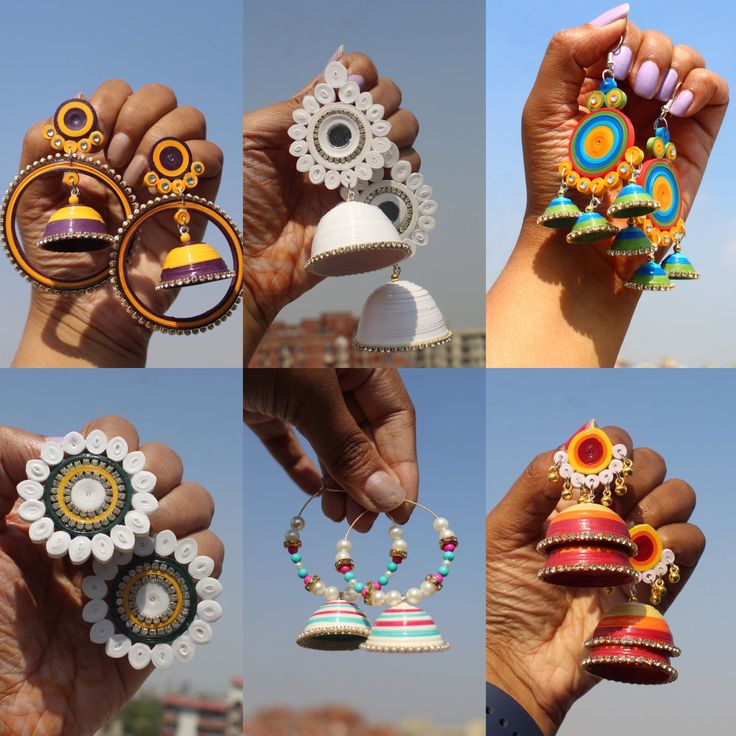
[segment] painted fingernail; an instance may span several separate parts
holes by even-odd
[[[119,132],[114,135],[110,142],[107,153],[108,162],[114,167],[119,169],[127,164],[133,152],[133,142],[129,136],[123,132]]]
[[[330,63],[336,61],[342,57],[344,53],[344,44],[340,44],[330,57],[325,65],[325,66]]]
[[[656,99],[665,102],[670,98],[677,84],[679,78],[677,73],[674,69],[670,69],[667,74],[656,96]]]
[[[369,499],[373,502],[378,509],[386,511],[394,509],[402,503],[406,496],[404,489],[384,471],[376,471],[369,477],[364,486],[364,490]]]
[[[676,97],[670,109],[671,114],[677,116],[684,116],[693,102],[693,93],[689,90],[681,90]]]
[[[659,68],[655,62],[647,59],[639,68],[637,72],[633,87],[636,94],[646,99],[651,99],[654,95],[656,91],[660,73]]]
[[[603,13],[591,21],[591,24],[601,27],[608,25],[627,16],[630,9],[629,3],[624,3],[613,8]]]
[[[357,83],[361,90],[363,92],[365,82],[364,78],[360,75],[355,74],[353,75],[349,75],[348,79]]]
[[[614,67],[614,77],[621,80],[626,78],[631,67],[633,57],[632,50],[628,47],[624,45],[619,48],[613,55]]]
[[[132,160],[125,171],[123,177],[128,184],[135,187],[141,185],[143,177],[148,170],[148,161],[146,156],[142,154],[137,154]]]

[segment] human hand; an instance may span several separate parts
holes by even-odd
[[[579,667],[585,642],[591,635],[604,612],[625,601],[626,597],[621,587],[608,594],[604,589],[569,588],[541,582],[536,575],[545,563],[534,547],[543,538],[547,521],[572,503],[560,501],[560,486],[550,483],[547,476],[553,461],[554,450],[537,456],[487,518],[487,549],[486,572],[487,596],[487,641],[486,678],[516,699],[536,721],[545,736],[555,734],[570,707],[598,681]],[[625,431],[616,427],[605,427],[612,443],[623,443],[634,463],[634,474],[627,479],[628,493],[617,500],[614,509],[630,524],[647,523],[657,529],[665,546],[673,550],[681,570],[681,582],[672,587],[660,606],[666,609],[693,571],[704,549],[706,539],[697,527],[687,522],[695,506],[695,491],[683,480],[666,479],[665,459],[649,448],[632,448],[631,439]],[[643,585],[639,597],[647,600]]]
[[[322,510],[334,522],[346,518],[351,523],[368,510],[355,527],[359,532],[370,529],[378,512],[389,512],[396,523],[404,523],[409,517],[413,507],[403,500],[416,501],[418,492],[414,407],[397,372],[392,369],[248,369],[244,376],[244,420],[296,484],[308,494],[315,494],[322,487],[344,489],[346,494],[323,493]],[[320,461],[322,473],[315,467],[296,438],[294,427],[309,441]]]
[[[558,164],[567,157],[570,137],[581,116],[585,95],[599,85],[608,52],[615,48],[624,34],[623,46],[615,58],[616,80],[623,82],[629,100],[623,111],[632,121],[636,134],[635,144],[644,150],[662,106],[679,82],[683,82],[667,121],[678,152],[676,166],[681,178],[685,217],[689,214],[728,105],[729,92],[726,80],[706,68],[702,55],[688,46],[676,45],[666,36],[654,31],[643,31],[625,17],[629,5],[622,5],[589,24],[558,32],[550,42],[523,113],[522,129],[527,195],[526,212],[520,235],[508,264],[490,292],[488,302],[488,364],[496,366],[544,366],[609,367],[614,364],[641,293],[623,286],[647,257],[612,257],[605,254],[610,241],[570,247],[565,241],[565,232],[542,227],[535,222],[559,188]],[[599,210],[605,211],[616,195],[607,192]],[[525,329],[516,328],[523,313]],[[582,208],[583,200],[572,194]]]
[[[104,647],[89,641],[90,625],[82,620],[83,597],[80,586],[87,566],[75,567],[66,559],[49,559],[44,546],[30,542],[27,524],[17,515],[18,497],[15,485],[26,477],[26,461],[38,456],[44,438],[16,428],[0,428],[0,577],[4,581],[0,594],[0,732],[10,734],[43,734],[47,736],[87,736],[108,722],[130,699],[153,670],[152,664],[144,670],[134,670],[126,660],[107,657]],[[152,532],[170,529],[180,538],[190,536],[197,540],[199,552],[215,560],[215,576],[219,576],[224,554],[222,542],[208,529],[214,510],[212,497],[201,485],[182,480],[182,461],[171,448],[157,442],[140,445],[136,429],[121,417],[108,416],[93,421],[82,431],[85,435],[94,428],[102,429],[108,437],[123,436],[131,450],[143,450],[147,467],[158,477],[154,493],[161,503],[151,518]]]
[[[103,150],[92,155],[116,170],[133,190],[139,204],[153,196],[141,182],[148,168],[148,154],[157,139],[170,136],[186,140],[195,159],[204,162],[205,171],[197,188],[197,195],[213,201],[218,191],[222,168],[222,151],[213,143],[206,140],[206,122],[203,114],[193,107],[179,106],[174,91],[160,84],[149,84],[134,92],[125,81],[112,80],[102,83],[88,99],[97,112],[102,131],[106,138]],[[145,363],[147,347],[151,332],[130,317],[109,286],[105,285],[92,293],[70,297],[33,290],[26,330],[14,362],[15,367],[66,366],[142,367]],[[51,214],[67,202],[68,189],[57,175],[43,178],[27,191],[18,209],[18,224],[24,248],[31,262],[42,271],[56,277],[67,278],[100,271],[109,260],[109,249],[88,253],[56,253],[43,250],[36,245]],[[161,216],[146,225],[130,266],[131,285],[145,302],[158,311],[165,312],[174,300],[177,290],[155,290],[167,251],[179,241],[173,218]],[[89,177],[80,176],[80,201],[97,208],[113,234],[123,219],[120,205],[103,184]],[[53,152],[43,132],[47,120],[33,126],[25,136],[21,158],[21,168]],[[201,218],[193,217],[190,229],[193,241],[202,238],[206,223]]]
[[[244,192],[243,209],[246,264],[245,279],[244,366],[248,364],[260,340],[280,310],[319,282],[321,278],[305,271],[304,266],[310,254],[312,241],[319,218],[340,201],[339,192],[309,183],[307,175],[298,172],[289,150],[288,128],[295,123],[291,114],[301,106],[301,101],[322,78],[321,74],[289,99],[247,114],[243,118]],[[420,158],[412,146],[419,131],[418,121],[410,111],[401,107],[401,90],[391,79],[379,76],[373,61],[366,55],[356,52],[344,54],[341,46],[329,61],[340,61],[348,70],[350,79],[358,83],[362,91],[370,91],[374,101],[385,106],[385,118],[392,126],[388,138],[399,147],[401,158],[410,162],[414,171],[419,171]]]

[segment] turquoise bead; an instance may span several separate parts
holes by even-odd
[[[445,566],[446,565],[441,565],[438,569],[438,573],[442,575],[444,577],[448,575],[449,575],[449,567]]]
[[[446,551],[448,552],[444,552],[443,557],[445,560],[449,560],[450,561],[454,560],[455,556],[454,552],[450,551]]]
[[[383,575],[378,577],[378,582],[383,586],[388,584],[389,580],[388,576]]]
[[[392,561],[390,561],[387,565],[387,569],[392,572],[396,572],[398,568],[398,564]]]
[[[351,571],[344,573],[343,578],[344,576],[344,580],[348,582],[354,579],[354,573]]]
[[[301,561],[302,559],[301,555],[299,553],[295,553],[291,555],[291,560],[293,563],[297,563]]]
[[[309,574],[307,569],[305,568],[300,568],[297,573],[300,578],[304,578]]]
[[[365,584],[359,582],[354,584],[354,590],[359,593],[365,588]]]

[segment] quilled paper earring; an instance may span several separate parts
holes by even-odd
[[[124,217],[130,217],[135,205],[135,197],[131,189],[114,170],[89,154],[101,148],[105,139],[94,108],[87,100],[75,98],[64,102],[57,109],[50,124],[45,127],[43,133],[53,153],[25,167],[12,181],[6,193],[0,213],[0,230],[6,253],[15,268],[34,286],[54,293],[65,294],[92,290],[108,280],[108,270],[106,266],[94,273],[67,278],[53,277],[40,271],[25,251],[17,227],[22,198],[38,179],[61,175],[68,192],[66,204],[58,208],[46,223],[42,236],[35,245],[44,250],[65,253],[76,253],[100,250],[109,247],[114,240],[111,231],[117,226],[105,222],[100,214],[89,204],[83,202],[79,186],[80,176],[89,176],[105,185],[121,208]]]
[[[562,500],[572,500],[578,492],[578,502],[555,515],[549,523],[545,537],[537,546],[537,551],[547,555],[547,562],[538,575],[544,582],[573,587],[610,587],[633,582],[637,575],[628,558],[637,553],[637,546],[632,540],[625,522],[611,507],[615,496],[624,496],[627,490],[625,478],[633,472],[633,464],[624,445],[612,443],[607,434],[591,421],[575,433],[565,446],[554,454],[554,463],[549,472],[549,481],[556,483],[563,479]]]
[[[145,455],[140,451],[129,452],[126,441],[121,437],[108,438],[101,430],[93,430],[85,437],[76,431],[67,434],[61,443],[47,441],[42,448],[40,458],[29,460],[26,465],[27,479],[18,484],[17,491],[22,501],[18,509],[19,516],[30,524],[29,537],[35,543],[45,545],[48,555],[53,558],[68,557],[73,564],[82,564],[91,558],[108,563],[116,552],[126,553],[132,551],[137,538],[148,534],[150,527],[149,517],[159,506],[153,492],[157,476],[145,469]]]
[[[149,156],[150,171],[144,176],[143,185],[156,189],[158,196],[136,208],[123,223],[115,238],[110,265],[111,282],[117,295],[133,318],[150,329],[172,334],[192,334],[204,331],[222,323],[235,309],[240,299],[243,282],[243,255],[241,235],[235,223],[213,202],[189,193],[196,188],[205,170],[204,163],[194,160],[189,145],[176,138],[163,138],[154,145]],[[166,314],[144,301],[135,291],[128,269],[137,244],[137,235],[143,226],[159,217],[172,217],[179,235],[179,244],[173,244],[166,256],[156,290],[173,289],[223,280],[229,281],[224,294],[215,305],[198,314],[182,317]],[[230,252],[230,266],[212,246],[204,242],[193,243],[189,233],[192,217],[202,218],[217,228],[227,244]]]
[[[631,557],[631,564],[637,574],[636,581],[650,586],[649,603],[638,603],[635,586],[631,587],[629,600],[606,613],[598,625],[591,639],[584,644],[590,653],[581,661],[582,668],[596,677],[634,684],[666,684],[675,680],[679,673],[670,665],[670,658],[679,656],[681,651],[674,643],[668,624],[656,608],[666,593],[665,576],[672,585],[680,581],[680,574],[673,551],[664,548],[659,534],[648,523],[631,527],[630,535],[637,547],[637,553]]]
[[[90,638],[93,643],[104,644],[106,653],[111,659],[126,657],[133,669],[142,669],[151,664],[160,669],[168,669],[175,660],[190,661],[195,655],[197,647],[209,643],[212,637],[212,624],[222,616],[222,608],[216,599],[222,591],[222,584],[212,576],[215,561],[205,555],[199,555],[196,540],[189,538],[180,540],[169,530],[156,535],[138,537],[131,553],[123,561],[93,562],[93,575],[83,578],[82,589],[88,600],[82,614],[84,621],[91,624]]]
[[[671,141],[667,121],[667,116],[679,86],[670,100],[663,105],[659,116],[654,125],[654,135],[648,139],[647,150],[651,157],[642,166],[637,182],[661,205],[658,210],[638,218],[637,223],[651,243],[649,261],[638,270],[625,285],[629,288],[641,290],[660,291],[673,289],[672,280],[687,280],[698,279],[699,275],[688,258],[682,253],[681,242],[685,236],[685,222],[683,216],[682,188],[677,170],[674,164],[677,156],[676,145]],[[667,250],[672,246],[674,251],[659,264],[654,259],[654,254],[659,247]]]

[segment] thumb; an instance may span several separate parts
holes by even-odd
[[[19,498],[16,487],[19,482],[26,478],[26,463],[31,459],[38,457],[44,441],[43,437],[13,427],[0,427],[0,527],[4,524],[5,518],[10,512]]]

